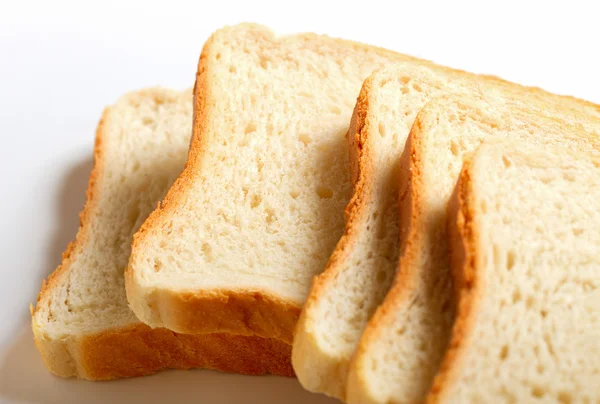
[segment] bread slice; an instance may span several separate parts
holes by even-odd
[[[163,328],[153,329],[139,322],[128,306],[125,293],[123,272],[128,260],[132,235],[166,192],[169,186],[183,168],[190,138],[192,117],[192,91],[181,93],[163,89],[149,89],[125,95],[105,111],[98,127],[94,154],[95,164],[90,177],[85,207],[80,216],[81,224],[75,242],[71,243],[64,254],[62,263],[42,286],[35,309],[32,313],[32,325],[36,344],[49,370],[60,376],[99,380],[150,374],[162,369],[201,367],[251,374],[293,375],[290,362],[291,347],[277,340],[214,333],[199,336],[179,335]]]
[[[344,399],[346,395],[348,367],[365,325],[388,291],[398,265],[400,232],[397,207],[399,189],[400,157],[415,116],[428,101],[447,93],[459,93],[492,100],[500,105],[513,101],[524,108],[544,109],[548,107],[560,110],[559,115],[568,115],[572,109],[584,110],[593,115],[600,116],[597,106],[570,98],[553,95],[541,90],[522,87],[493,77],[480,76],[429,64],[425,65],[411,61],[386,67],[376,72],[365,81],[359,96],[348,138],[350,145],[350,165],[355,193],[346,210],[348,219],[345,231],[323,274],[316,278],[297,326],[292,356],[295,371],[305,387]],[[381,402],[392,398],[383,387],[372,388],[380,394],[370,399]],[[405,382],[420,396],[423,388],[406,375]],[[399,385],[382,376],[381,383],[386,386]],[[388,375],[391,380],[400,377],[391,371]],[[410,223],[405,220],[400,226],[405,227]],[[418,379],[417,373],[406,371]]]
[[[312,34],[304,34],[278,38],[269,30],[260,26],[245,24],[218,30],[205,45],[199,63],[195,92],[196,96],[194,132],[186,168],[169,192],[158,210],[154,211],[135,236],[132,254],[126,274],[127,297],[134,312],[147,325],[188,333],[224,332],[277,338],[291,344],[294,327],[314,275],[322,271],[344,228],[344,208],[350,196],[347,149],[344,138],[357,94],[364,79],[375,69],[393,60],[412,60],[407,57],[381,49]]]
[[[592,115],[569,110],[557,97],[548,95],[546,102],[526,94],[516,99],[491,99],[486,95],[485,100],[476,100],[442,97],[426,105],[415,119],[401,163],[400,188],[400,234],[403,250],[396,279],[386,298],[366,327],[350,367],[348,383],[348,403],[384,403],[422,402],[429,390],[446,348],[453,320],[454,304],[449,270],[447,237],[445,224],[447,203],[460,171],[463,156],[474,149],[486,138],[510,137],[512,142],[520,145],[529,142],[536,145],[556,144],[565,148],[590,149],[594,147],[591,133],[600,134],[600,121]],[[580,130],[563,130],[570,125]]]
[[[452,348],[445,357],[443,371],[436,378],[431,402],[598,402],[600,398],[600,211],[600,149],[588,154],[570,152],[563,147],[529,148],[513,144],[484,144],[465,164],[450,205],[449,228],[453,272],[460,298],[456,323],[452,335]]]

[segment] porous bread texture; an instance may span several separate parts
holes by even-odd
[[[32,326],[36,344],[49,370],[60,376],[99,380],[150,374],[165,368],[181,368],[202,367],[242,373],[292,375],[290,360],[291,347],[277,340],[214,333],[198,336],[179,335],[165,329],[153,329],[139,322],[129,307],[126,299],[123,273],[127,263],[133,234],[162,197],[183,168],[191,133],[192,111],[192,91],[180,92],[163,89],[148,89],[122,96],[115,105],[106,109],[98,126],[94,156],[94,167],[90,177],[85,208],[80,216],[80,227],[75,240],[64,253],[62,263],[43,284],[32,317]]]
[[[397,206],[399,193],[400,159],[409,131],[419,110],[430,100],[445,94],[468,94],[473,97],[492,100],[498,105],[513,103],[544,113],[543,109],[560,110],[559,114],[566,115],[573,111],[599,116],[600,112],[595,105],[567,97],[561,97],[536,89],[519,86],[493,77],[475,75],[415,60],[386,67],[372,74],[365,82],[359,95],[348,136],[350,151],[350,166],[355,193],[346,210],[347,220],[346,229],[331,258],[324,273],[316,278],[297,325],[291,361],[304,386],[342,399],[346,398],[347,378],[350,362],[366,324],[388,291],[397,268],[400,251],[400,226],[407,229],[408,221],[399,222]],[[416,397],[424,394],[422,385],[412,382],[412,377],[419,378],[419,374],[406,368],[406,382]],[[361,399],[380,402],[391,399],[385,388],[375,397]],[[422,355],[413,355],[414,360],[429,361]],[[362,391],[361,383],[356,382],[352,388]],[[394,379],[396,373],[390,373],[390,379]]]
[[[452,348],[445,357],[444,371],[437,376],[431,402],[479,403],[502,402],[597,402],[600,398],[600,256],[600,154],[571,153],[563,148],[530,148],[506,144],[484,144],[465,164],[452,200],[448,221],[454,278],[460,298],[456,323],[452,336]]]
[[[556,98],[557,104],[549,102],[540,102],[524,94],[522,98],[489,100],[486,93],[486,100],[442,97],[426,105],[415,119],[401,162],[400,189],[400,221],[402,228],[400,238],[403,249],[396,279],[384,301],[366,327],[352,362],[348,379],[348,403],[407,403],[424,401],[448,344],[455,308],[448,258],[447,234],[445,225],[447,204],[461,168],[463,156],[474,149],[485,139],[506,137],[516,144],[557,145],[567,149],[593,149],[600,133],[600,120],[575,110],[571,111]]]
[[[363,81],[374,69],[394,60],[407,60],[411,58],[373,47],[311,34],[304,34],[278,38],[269,30],[260,26],[244,24],[217,31],[205,45],[198,65],[194,131],[187,166],[162,203],[136,234],[126,278],[128,300],[137,316],[152,327],[164,326],[175,331],[190,333],[221,332],[272,337],[291,343],[293,330],[313,276],[322,271],[344,228],[343,212],[350,195],[347,149],[344,138],[357,94]]]

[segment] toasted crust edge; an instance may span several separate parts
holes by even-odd
[[[348,388],[348,396],[353,402],[360,403],[378,402],[378,400],[370,394],[365,377],[361,370],[365,364],[361,362],[366,358],[368,350],[374,340],[375,342],[384,328],[382,324],[391,322],[396,306],[410,297],[413,292],[416,272],[404,270],[397,273],[394,281],[384,300],[372,316],[364,330],[351,361],[347,384]],[[421,193],[417,189],[420,185],[419,164],[413,163],[422,159],[417,151],[420,138],[413,135],[421,129],[420,113],[415,120],[400,159],[399,197],[398,204],[400,223],[400,245],[404,247],[400,254],[400,267],[415,268],[410,263],[413,257],[411,245],[420,241],[420,230],[414,226],[419,210]],[[386,304],[389,300],[389,296],[393,296],[393,304]],[[369,325],[378,324],[377,328]]]
[[[467,344],[474,327],[474,315],[480,296],[482,286],[480,277],[478,273],[481,258],[475,246],[477,238],[478,221],[475,205],[475,197],[473,193],[472,171],[475,156],[471,155],[464,160],[463,167],[459,179],[449,203],[447,224],[449,237],[451,267],[457,299],[457,311],[455,321],[452,329],[450,342],[427,398],[428,403],[444,402],[453,383]]]
[[[346,380],[348,372],[348,363],[342,358],[326,355],[313,331],[312,317],[311,312],[316,309],[323,290],[339,271],[339,265],[349,253],[349,248],[353,245],[358,230],[355,225],[365,213],[366,199],[372,194],[366,190],[370,188],[368,179],[373,167],[373,163],[368,152],[369,145],[366,141],[366,133],[372,129],[367,115],[369,108],[369,95],[373,80],[371,75],[364,82],[356,102],[349,128],[346,135],[349,148],[349,161],[351,181],[355,190],[344,212],[346,220],[344,233],[335,248],[323,272],[314,279],[295,331],[295,337],[292,352],[292,363],[298,379],[305,389],[316,392],[321,392],[344,401],[346,397]]]
[[[152,374],[164,369],[175,369],[204,368],[253,375],[272,374],[282,376],[294,376],[291,364],[291,346],[279,340],[217,333],[196,336],[180,335],[165,329],[153,329],[141,323],[136,323],[123,327],[80,336],[70,335],[55,339],[45,334],[35,318],[35,310],[32,306],[31,312],[34,341],[47,368],[57,376],[78,378],[90,380],[103,380]],[[105,125],[110,116],[110,107],[105,109],[97,127],[94,151],[94,165],[89,178],[85,204],[80,216],[80,225],[75,240],[67,246],[61,263],[42,284],[37,300],[38,304],[50,293],[69,272],[73,260],[82,250],[88,238],[93,210],[97,206],[98,182],[102,175],[104,167],[104,156],[103,141]],[[141,91],[152,93],[152,89]]]
[[[90,175],[86,192],[86,199],[83,209],[79,215],[79,226],[75,240],[69,243],[62,255],[62,260],[58,267],[43,281],[37,299],[36,306],[58,285],[61,279],[69,273],[71,264],[77,254],[81,252],[83,246],[88,241],[89,226],[91,214],[97,203],[97,181],[103,171],[104,165],[103,140],[104,125],[110,114],[109,108],[105,108],[96,129],[93,154],[94,162]],[[40,352],[47,368],[53,373],[62,377],[78,377],[85,378],[85,373],[76,361],[68,344],[61,341],[55,341],[45,337],[42,330],[35,320],[36,308],[31,306],[30,311],[35,344]]]
[[[57,376],[100,381],[119,378],[149,375],[165,369],[181,369],[202,368],[249,375],[263,375],[268,374],[291,377],[295,376],[290,362],[291,346],[278,340],[258,337],[239,336],[222,333],[195,335],[178,334],[164,328],[153,329],[139,322],[125,327],[82,336],[71,336],[61,339],[50,339],[44,336],[34,322],[35,343],[48,369]]]

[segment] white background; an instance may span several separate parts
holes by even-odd
[[[328,399],[303,392],[295,380],[226,375],[208,371],[165,372],[156,376],[122,381],[98,383],[60,380],[47,373],[33,344],[29,325],[28,304],[34,301],[41,282],[59,262],[62,251],[75,234],[90,167],[95,127],[103,107],[125,92],[156,84],[181,89],[193,86],[197,61],[202,45],[212,31],[224,25],[247,21],[263,23],[279,33],[311,31],[378,45],[462,69],[493,74],[522,83],[539,86],[555,92],[569,94],[600,103],[599,23],[594,1],[542,2],[478,1],[407,1],[381,2],[370,0],[357,3],[316,1],[270,2],[251,0],[242,2],[208,1],[154,3],[150,1],[1,1],[0,6],[0,210],[0,402],[112,402],[145,403],[197,401],[223,403],[298,402],[326,403]]]

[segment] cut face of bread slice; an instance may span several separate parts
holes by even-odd
[[[179,335],[165,329],[153,329],[139,322],[127,304],[124,283],[124,270],[128,260],[133,233],[165,194],[171,183],[183,169],[191,133],[192,111],[191,90],[183,93],[160,89],[150,89],[126,95],[105,111],[96,133],[95,164],[90,178],[86,204],[81,216],[81,225],[75,241],[68,248],[59,267],[42,286],[36,307],[32,314],[32,326],[36,343],[48,368],[58,376],[100,380],[149,374],[165,368],[181,368],[202,367],[242,373],[292,375],[290,360],[291,347],[277,340],[214,333],[199,336]]]
[[[398,267],[400,229],[398,215],[400,159],[411,127],[417,114],[428,101],[448,93],[468,94],[474,97],[493,100],[498,105],[514,102],[518,107],[543,110],[547,106],[565,115],[576,109],[600,116],[600,111],[592,104],[565,97],[556,96],[537,89],[526,88],[494,78],[474,75],[430,64],[425,66],[412,61],[388,67],[376,72],[365,81],[359,96],[348,138],[350,145],[350,166],[356,191],[346,210],[348,219],[345,232],[331,258],[324,273],[316,278],[297,326],[291,361],[304,386],[314,391],[321,391],[339,398],[345,397],[349,363],[367,322],[388,291]],[[405,383],[414,393],[401,395],[407,397],[422,396],[424,387],[406,376]],[[381,392],[377,396],[365,399],[383,403],[396,397],[379,385],[374,391]],[[398,385],[396,373],[390,372],[390,384],[385,376],[380,377],[381,383],[388,386]],[[405,353],[420,361],[430,360],[412,352]],[[407,364],[406,373],[421,379]],[[400,226],[405,229],[411,221],[403,221]],[[388,346],[381,345],[383,355]],[[439,170],[444,171],[447,167],[440,165]],[[360,384],[355,384],[354,388],[361,389]]]
[[[451,348],[445,358],[442,372],[437,377],[431,402],[597,402],[600,396],[600,172],[600,153],[590,154],[572,153],[564,148],[530,148],[514,144],[484,144],[464,165],[457,188],[450,205],[449,228],[452,261],[459,301],[456,324],[453,330]]]
[[[593,132],[598,136],[600,123],[591,116],[583,115],[544,102],[540,104],[524,94],[523,98],[502,102],[498,100],[492,101],[440,98],[426,105],[415,119],[401,163],[400,237],[404,247],[396,279],[384,301],[366,327],[352,362],[348,382],[348,402],[420,402],[425,399],[448,343],[455,308],[449,269],[446,223],[446,210],[448,201],[461,169],[463,156],[477,147],[484,139],[508,137],[517,145],[528,143],[540,146],[552,144],[574,149],[593,149]],[[564,131],[569,124],[580,130]]]
[[[291,343],[293,330],[314,275],[322,271],[344,228],[344,208],[350,196],[347,150],[344,137],[356,98],[363,80],[375,69],[393,60],[411,60],[407,57],[373,47],[311,34],[277,38],[267,29],[252,24],[221,29],[206,43],[200,59],[197,78],[194,133],[186,168],[169,192],[158,210],[152,213],[135,237],[126,278],[128,300],[137,316],[152,327],[164,326],[175,331],[188,333],[221,332],[272,337]]]

